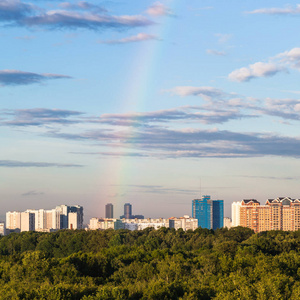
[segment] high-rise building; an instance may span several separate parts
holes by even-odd
[[[224,224],[224,201],[222,200],[211,200],[211,206],[212,216],[211,220],[212,224],[212,229],[215,230],[219,228],[222,228]]]
[[[55,208],[60,214],[60,228],[58,229],[67,229],[68,227],[68,214],[70,210],[69,211],[69,206],[65,205],[60,205]]]
[[[76,206],[71,206],[69,207],[68,220],[68,228],[71,229],[71,222],[73,222],[74,222],[73,229],[82,229],[83,227],[83,207],[79,205],[74,205]],[[71,221],[70,220],[71,217]],[[76,219],[76,223],[75,221]]]
[[[124,206],[124,215],[125,219],[131,219],[132,217],[132,205],[129,203],[125,203]]]
[[[210,196],[209,195],[205,195],[200,199],[194,199],[192,203],[193,204],[192,209],[192,217],[198,219],[198,226],[202,228],[213,229],[222,228],[224,223],[223,224],[224,214],[224,201],[222,200],[211,200]]]
[[[192,217],[198,220],[198,227],[204,228],[211,229],[211,204],[210,197],[209,195],[205,195],[200,199],[194,199],[192,202]]]
[[[58,229],[68,229],[69,227],[69,213],[78,213],[77,220],[78,223],[77,228],[79,229],[83,228],[83,207],[79,205],[70,206],[66,205],[61,205],[56,207],[56,211],[58,211],[60,215],[60,228]]]
[[[260,232],[270,230],[277,230],[294,231],[300,229],[300,199],[292,199],[289,197],[279,197],[275,199],[268,199],[265,205],[261,205],[256,199],[246,199],[241,202],[240,211],[240,225],[246,227],[250,228],[254,230],[254,232]]]
[[[113,205],[112,203],[108,203],[107,205],[106,203],[105,210],[105,218],[113,218]]]
[[[21,212],[16,212],[18,211],[10,212],[10,211],[6,213],[6,228],[9,229],[13,230],[16,229],[20,230],[21,228]]]
[[[233,202],[232,205],[232,227],[240,226],[240,215],[241,201],[236,201],[238,202]]]
[[[26,231],[31,231],[35,230],[35,215],[34,213],[26,212],[21,212],[21,232]]]

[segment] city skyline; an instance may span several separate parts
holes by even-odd
[[[298,197],[298,192],[300,96],[299,84],[300,44],[298,37],[299,5],[297,1],[221,1],[137,0],[105,1],[50,1],[0,0],[0,33],[2,60],[0,68],[0,134],[1,142],[0,173],[1,206],[0,219],[4,220],[6,211],[23,211],[29,207],[49,209],[61,204],[79,203],[84,206],[86,218],[105,215],[105,204],[112,203],[115,217],[122,215],[124,203],[132,203],[135,212],[154,218],[192,214],[191,201],[205,195],[224,200],[224,217],[230,216],[231,203],[251,198],[263,200],[280,196]]]

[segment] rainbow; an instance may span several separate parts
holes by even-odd
[[[160,57],[164,51],[166,42],[166,38],[171,30],[172,24],[176,19],[172,16],[162,16],[157,18],[157,24],[151,28],[151,34],[157,36],[158,40],[146,41],[134,44],[137,50],[131,63],[131,68],[126,76],[129,80],[124,80],[123,86],[120,88],[119,97],[123,99],[121,108],[120,106],[118,111],[127,112],[145,112],[147,101],[152,101],[146,97],[151,94],[150,90],[154,83],[158,71],[159,73],[159,65]],[[130,203],[130,199],[124,201],[122,195],[127,191],[126,183],[134,171],[133,169],[131,160],[123,156],[119,156],[112,160],[108,173],[110,174],[110,180],[117,189],[111,194],[115,195],[113,203],[118,206],[117,210],[122,209],[123,205],[126,201]],[[180,0],[168,0],[163,3],[174,12],[175,10],[175,5],[184,5]],[[180,8],[176,7],[176,11],[180,11]],[[133,135],[133,130],[130,135]]]

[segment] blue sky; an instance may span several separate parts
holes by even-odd
[[[0,166],[1,208],[0,216],[4,217],[6,211],[33,208],[51,208],[60,204],[79,204],[84,206],[86,219],[104,216],[104,205],[109,202],[115,205],[116,216],[121,215],[124,203],[132,202],[134,214],[143,214],[147,217],[167,217],[191,214],[191,201],[204,193],[215,199],[225,199],[225,216],[230,216],[230,203],[247,198],[255,198],[264,203],[266,199],[281,196],[299,197],[300,100],[299,96],[300,46],[299,35],[300,3],[276,1],[150,1],[146,0],[110,1],[32,1],[0,0],[0,25],[1,53],[0,80],[0,126],[1,148]]]

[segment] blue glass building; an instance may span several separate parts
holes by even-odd
[[[193,210],[192,214],[193,218],[199,219],[198,220],[198,227],[207,228],[207,229],[211,229],[211,205],[210,196],[206,195],[199,199],[194,199],[193,202]]]
[[[212,203],[212,229],[222,228],[223,227],[224,217],[224,201],[222,200],[212,200],[211,205]]]
[[[192,217],[198,219],[198,227],[210,229],[215,229],[223,227],[224,211],[224,201],[222,200],[211,200],[209,195],[205,195],[200,199],[194,199],[192,203],[193,204],[192,209]]]

